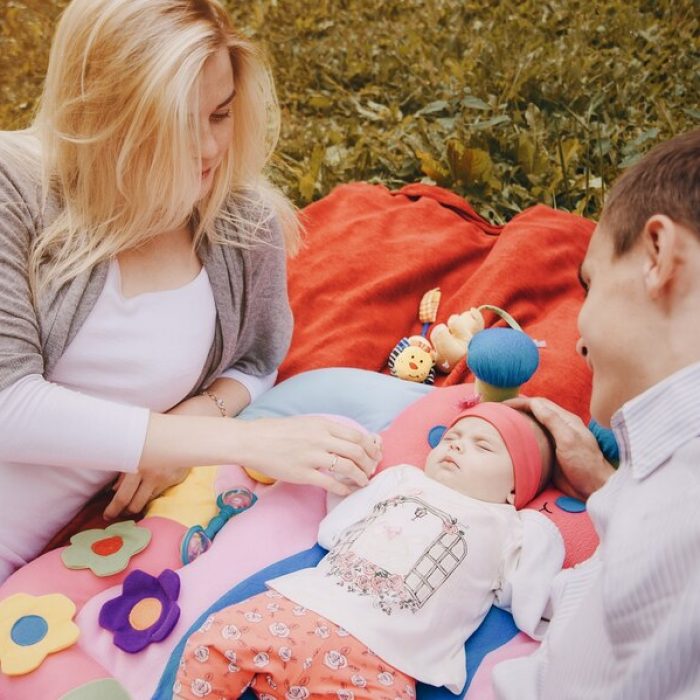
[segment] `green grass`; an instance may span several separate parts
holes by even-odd
[[[492,220],[501,221],[538,202],[596,217],[607,189],[616,176],[655,143],[700,125],[700,17],[696,0],[656,0],[647,2],[538,0],[488,2],[484,0],[226,0],[243,33],[263,41],[274,68],[283,115],[283,131],[271,174],[299,206],[322,196],[339,183],[362,179],[394,186],[425,179],[460,192]],[[4,0],[0,8],[0,126],[13,129],[28,122],[40,87],[52,25],[63,0]]]

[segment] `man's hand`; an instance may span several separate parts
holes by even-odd
[[[612,465],[606,461],[592,433],[578,416],[564,409],[548,399],[537,397],[533,398],[521,396],[504,402],[514,408],[530,412],[551,434],[555,443],[556,463],[553,475],[553,482],[555,486],[568,495],[584,500],[601,487],[614,472]]]

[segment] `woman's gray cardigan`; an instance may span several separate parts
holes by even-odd
[[[42,207],[41,192],[32,162],[37,161],[28,155],[26,169],[18,168],[16,154],[9,158],[0,132],[0,391],[29,374],[47,375],[54,367],[92,309],[105,284],[108,262],[103,262],[42,299],[37,311],[32,304],[27,275],[27,262],[33,239],[57,214],[55,202]],[[272,218],[258,244],[248,249],[225,245],[202,246],[198,253],[209,276],[217,312],[214,340],[200,378],[189,395],[195,394],[210,384],[223,370],[234,367],[248,374],[263,376],[275,370],[285,355],[291,339],[292,321],[286,290],[286,262],[284,244],[279,227]],[[220,221],[218,225],[223,232],[229,224]]]

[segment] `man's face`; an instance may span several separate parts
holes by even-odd
[[[594,233],[580,271],[581,282],[587,294],[578,318],[579,338],[577,349],[589,366],[593,374],[592,390],[590,407],[592,416],[601,424],[608,425],[613,414],[627,401],[645,389],[644,360],[650,324],[648,302],[644,289],[643,276],[644,257],[640,244],[620,257],[614,258],[612,240],[609,234],[599,226]]]
[[[425,470],[426,475],[463,494],[481,500],[497,503],[512,502],[514,485],[513,466],[510,455],[500,434],[490,423],[478,417],[468,416],[460,420],[444,434],[439,444],[430,452],[426,461]]]

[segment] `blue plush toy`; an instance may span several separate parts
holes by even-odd
[[[495,327],[480,331],[473,336],[468,346],[467,363],[476,378],[475,389],[483,401],[501,401],[515,397],[518,393],[521,385],[530,379],[539,365],[539,351],[534,341],[524,331],[513,328]]]

